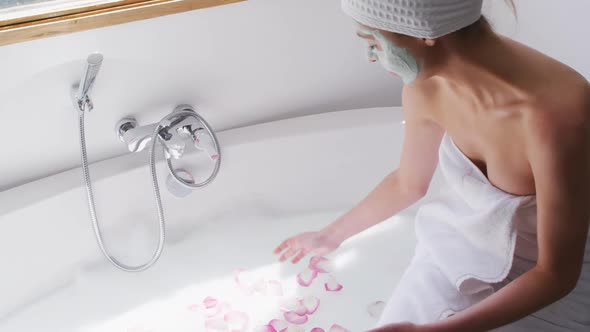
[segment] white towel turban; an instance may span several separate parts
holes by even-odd
[[[376,29],[384,30],[420,38],[438,38],[473,24],[481,17],[483,0],[342,0],[342,7],[344,12],[360,23]]]

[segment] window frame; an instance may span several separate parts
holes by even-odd
[[[120,0],[116,2],[89,5],[15,18],[0,20],[0,46],[69,33],[109,26],[146,19],[182,12],[240,2],[245,0]]]

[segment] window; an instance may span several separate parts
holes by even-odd
[[[0,46],[13,43],[60,34],[107,26],[197,9],[227,4],[246,0],[0,0]]]
[[[141,2],[143,0],[3,0],[0,4],[0,22],[2,22],[2,26],[25,22],[29,22],[41,19],[45,19],[53,17],[58,17],[67,14],[81,13],[99,9],[112,7]]]
[[[24,5],[37,3],[47,1],[52,1],[50,0],[4,0],[4,1],[0,3],[0,9],[4,9],[6,8],[20,6]]]

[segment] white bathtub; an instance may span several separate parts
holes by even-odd
[[[377,322],[367,312],[367,305],[377,300],[386,301],[413,253],[414,237],[409,210],[347,241],[344,246],[330,256],[337,267],[333,274],[344,287],[341,292],[329,293],[323,290],[323,274],[308,288],[300,287],[294,277],[306,266],[307,260],[297,265],[278,263],[272,251],[283,239],[300,232],[319,229],[353,206],[398,164],[403,128],[401,111],[397,107],[336,112],[262,124],[218,133],[223,153],[223,163],[218,177],[212,184],[181,199],[171,196],[164,184],[167,168],[159,164],[164,209],[167,222],[167,239],[163,256],[153,268],[138,274],[120,272],[101,256],[92,232],[79,168],[0,193],[0,251],[2,266],[0,289],[0,332],[33,331],[123,331],[204,331],[201,314],[191,308],[209,295],[228,302],[236,309],[249,313],[251,327],[266,323],[273,318],[281,318],[280,297],[256,295],[248,297],[238,290],[233,279],[234,269],[245,268],[255,275],[282,281],[285,294],[283,298],[316,295],[322,303],[304,326],[307,332],[316,327],[329,328],[334,322],[353,331],[367,330]],[[105,160],[91,166],[99,218],[109,250],[126,263],[139,263],[149,258],[155,248],[157,231],[156,213],[147,164],[147,154],[141,153]],[[196,152],[179,165],[194,172],[205,161]],[[78,140],[74,128],[71,140]]]

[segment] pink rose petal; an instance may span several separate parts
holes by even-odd
[[[249,319],[248,315],[246,313],[238,311],[230,311],[224,315],[224,320],[228,325],[231,331],[246,331],[248,325]]]
[[[303,301],[304,300],[298,300],[298,302],[297,306],[294,311],[297,315],[301,316],[305,316],[308,312],[308,310]]]
[[[299,307],[300,303],[300,300],[295,298],[288,298],[280,301],[280,309],[283,311],[290,311],[294,310]]]
[[[280,307],[281,310],[285,312],[291,311],[296,313],[296,314],[300,316],[304,316],[308,313],[308,309],[305,305],[304,301],[302,299],[296,298],[295,299],[291,298],[292,299],[287,299],[282,301]]]
[[[206,317],[211,318],[216,316],[221,313],[221,308],[220,306],[217,306],[209,308],[204,308],[204,313]]]
[[[315,313],[318,308],[320,304],[320,300],[317,297],[313,296],[306,296],[302,301],[303,306],[306,308],[306,312],[307,314],[311,314]]]
[[[305,324],[308,320],[307,314],[302,316],[300,315],[294,311],[289,311],[284,313],[284,316],[287,322],[298,325]]]
[[[330,328],[328,332],[352,332],[337,324],[333,324]]]
[[[316,328],[318,327],[314,328],[309,332],[325,332],[324,329],[320,328]]]
[[[262,325],[264,326],[259,326],[255,328],[254,328],[253,332],[278,332],[272,326],[268,325]]]
[[[318,272],[317,271],[306,268],[305,270],[297,275],[297,280],[300,285],[304,287],[309,287],[313,281],[317,276]]]
[[[205,316],[209,318],[212,318],[222,313],[231,309],[231,305],[226,302],[220,303],[218,299],[209,296],[203,300],[202,306]],[[190,306],[193,307],[195,306]]]
[[[376,301],[368,305],[367,310],[367,311],[371,317],[375,318],[379,318],[381,315],[385,307],[385,302],[381,301]]]
[[[218,302],[218,300],[210,296],[208,296],[203,300],[203,304],[206,309],[209,309],[214,307],[217,306]]]
[[[286,321],[278,319],[274,319],[270,321],[268,325],[269,326],[276,332],[284,332],[288,328],[288,324]]]
[[[205,330],[208,332],[229,332],[229,328],[226,322],[222,319],[210,319],[205,321]]]
[[[272,280],[267,282],[266,293],[266,295],[275,296],[283,296],[283,290],[281,282],[276,280]]]
[[[322,256],[314,256],[310,258],[309,267],[311,269],[320,273],[330,273],[333,269],[332,265],[330,263],[329,259],[326,258]]]
[[[337,282],[337,280],[332,276],[331,275],[328,279],[328,281],[324,284],[326,291],[336,292],[342,290],[343,286]]]

